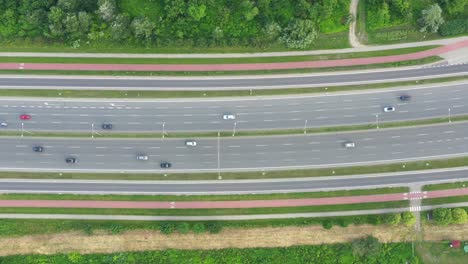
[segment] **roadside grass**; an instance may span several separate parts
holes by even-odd
[[[27,39],[21,38],[21,39],[9,41],[0,41],[0,46],[3,52],[55,52],[78,53],[169,53],[176,54],[185,53],[189,54],[194,53],[240,53],[263,52],[290,51],[304,51],[299,49],[288,49],[283,45],[278,43],[267,47],[263,46],[254,47],[238,46],[226,46],[200,47],[173,45],[164,47],[148,46],[143,46],[138,43],[123,44],[105,40],[88,45],[84,43],[78,48],[74,48],[70,45],[58,42],[48,41],[41,39]],[[336,49],[349,48],[348,35],[348,31],[336,33],[319,33],[314,43],[310,46],[308,50],[326,49]],[[138,16],[141,16],[140,10],[144,7],[139,0],[138,5]],[[150,16],[155,16],[152,12]]]
[[[116,234],[130,230],[160,230],[161,226],[169,222],[166,221],[128,221],[106,220],[67,220],[45,219],[1,219],[0,232],[0,237],[29,235],[40,234],[51,234],[72,231],[80,231],[90,235],[95,231],[101,230],[106,231],[112,234]],[[202,224],[207,226],[213,223],[217,224],[221,224],[223,228],[250,228],[273,227],[300,226],[320,225],[326,223],[330,223],[333,225],[353,224],[358,225],[367,224],[378,225],[383,223],[383,221],[389,214],[375,215],[345,216],[340,217],[308,218],[270,219],[239,221],[190,221],[189,224],[192,229],[195,224]],[[176,225],[185,222],[179,221],[170,221]]]
[[[297,170],[258,171],[246,172],[222,172],[221,176],[224,180],[247,179],[270,179],[287,178],[310,177],[369,174],[376,173],[404,172],[411,171],[468,166],[468,157],[458,157],[458,158],[426,160],[378,165],[341,167]],[[62,172],[64,173],[50,172],[0,172],[0,178],[31,179],[90,179],[113,180],[181,180],[218,180],[218,173],[169,173],[171,172],[161,173],[76,173]]]
[[[67,194],[20,194],[8,193],[0,194],[0,200],[87,200],[110,201],[231,201],[254,200],[294,199],[333,197],[371,195],[409,192],[409,187],[386,187],[388,188],[366,189],[313,192],[291,193],[254,194],[224,195],[89,195]]]
[[[425,46],[385,50],[364,52],[344,53],[315,55],[293,56],[261,57],[231,58],[99,58],[77,57],[0,57],[0,62],[5,63],[15,62],[16,63],[69,63],[92,64],[229,64],[252,63],[294,62],[344,59],[373,57],[380,56],[387,56],[407,54],[433,49],[441,46],[434,45],[429,46]]]
[[[458,181],[460,182],[445,183],[439,184],[435,184],[427,185],[423,186],[422,190],[424,191],[443,190],[447,189],[466,188],[464,187],[468,186],[468,181]]]
[[[354,210],[362,210],[377,209],[394,208],[409,207],[409,201],[393,201],[391,202],[363,203],[355,204],[345,204],[329,205],[311,206],[289,207],[256,208],[202,209],[131,209],[125,208],[121,209],[107,208],[38,208],[16,207],[9,208],[7,207],[0,207],[0,214],[80,214],[103,215],[134,215],[175,216],[200,216],[223,215],[239,215],[262,214],[281,214],[296,213],[319,212],[347,211]]]
[[[322,87],[298,88],[276,89],[230,90],[218,90],[192,91],[188,90],[162,91],[146,91],[142,90],[138,91],[133,90],[129,91],[121,90],[79,90],[45,89],[0,89],[0,96],[31,97],[73,98],[138,98],[142,99],[157,98],[203,98],[220,97],[263,96],[285,95],[325,93],[365,90],[380,89],[395,87],[429,84],[468,80],[468,76],[456,76],[451,77],[406,81],[368,84]]]
[[[408,24],[394,26],[373,30],[368,30],[368,44],[390,44],[411,42],[424,41],[443,38],[437,33],[424,33],[420,32],[417,28]]]
[[[464,264],[468,262],[468,255],[464,252],[462,248],[456,249],[448,247],[449,241],[432,242],[422,241],[418,241],[415,245],[416,252],[422,261],[422,263],[429,264],[438,264],[442,263],[459,264]]]
[[[464,195],[466,196],[457,196],[447,197],[435,198],[423,199],[422,201],[422,205],[430,205],[447,204],[451,203],[468,202],[468,195]]]
[[[231,132],[224,131],[219,133],[219,137],[227,137],[231,138],[235,136],[239,137],[256,136],[292,135],[305,134],[330,133],[350,131],[354,131],[377,130],[377,124],[363,124],[361,125],[323,127],[300,129],[270,130],[251,130],[253,131],[244,130],[236,131],[235,135]],[[379,129],[386,129],[400,127],[408,127],[439,124],[451,122],[454,123],[468,121],[468,115],[454,115],[449,118],[445,117],[405,121],[393,122],[379,122]],[[116,132],[109,132],[107,133],[102,132],[94,134],[94,138],[162,138],[162,132],[157,133],[131,132],[126,133]],[[22,135],[28,137],[59,137],[88,138],[92,136],[89,132],[51,132],[41,131],[39,132],[29,132]],[[218,137],[218,132],[206,131],[208,132],[165,132],[165,138],[193,138]],[[0,136],[21,136],[22,131],[0,131]]]
[[[295,69],[267,70],[235,71],[166,71],[101,71],[59,70],[0,70],[0,74],[23,74],[56,75],[83,75],[116,76],[225,76],[230,75],[234,76],[239,75],[256,75],[279,74],[304,73],[327,72],[346,70],[358,70],[382,68],[398,67],[420,65],[434,63],[444,59],[436,55],[421,59],[387,63],[362,65],[338,67]]]
[[[359,41],[363,44],[367,44],[368,40],[366,39],[368,38],[366,28],[367,28],[366,23],[366,1],[359,1],[357,9],[356,24],[356,28],[355,32]]]

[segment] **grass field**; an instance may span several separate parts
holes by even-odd
[[[424,191],[441,190],[449,189],[462,188],[466,188],[464,187],[468,186],[468,182],[466,181],[458,181],[460,182],[447,183],[439,184],[427,185],[423,186],[422,190]]]
[[[423,242],[415,243],[416,252],[424,264],[463,264],[468,263],[468,254],[464,253],[462,248],[456,249],[448,247],[449,241],[442,241],[440,242]]]

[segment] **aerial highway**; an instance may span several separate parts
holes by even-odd
[[[373,164],[453,157],[468,155],[468,122],[429,126],[423,126],[399,129],[392,129],[325,134],[249,137],[210,138],[196,139],[197,146],[187,146],[184,139],[89,139],[13,137],[0,137],[0,169],[7,171],[68,171],[91,172],[168,172],[239,171],[330,167]],[[33,152],[35,146],[43,146],[43,152]],[[65,158],[76,158],[76,163],[66,163]],[[170,163],[172,168],[161,168],[161,163]],[[136,156],[147,156],[139,161]],[[354,143],[349,146],[345,143]]]
[[[452,84],[436,84],[424,87],[398,88],[313,95],[270,97],[241,98],[144,100],[82,99],[28,99],[0,98],[0,121],[9,123],[7,127],[1,127],[0,131],[17,131],[21,129],[32,132],[37,131],[48,131],[89,132],[93,130],[102,132],[102,123],[112,123],[113,129],[105,132],[155,132],[220,131],[305,128],[331,126],[365,124],[375,124],[385,122],[400,121],[468,114],[468,91],[466,82]],[[234,114],[235,120],[223,120],[222,116],[227,113]],[[383,112],[386,106],[395,106],[395,112]],[[30,115],[31,120],[19,120],[22,114]],[[400,96],[410,96],[409,100],[401,100]]]
[[[264,89],[298,87],[309,87],[331,85],[339,85],[373,83],[422,79],[464,75],[468,74],[468,63],[458,65],[448,65],[441,67],[416,67],[384,69],[357,71],[294,75],[223,77],[103,77],[65,76],[61,77],[53,76],[29,76],[25,75],[17,76],[0,76],[0,87],[5,88],[44,89],[100,89],[123,90],[209,90],[236,89]]]
[[[468,179],[468,168],[455,168],[453,169],[420,171],[367,175],[323,177],[317,177],[294,179],[238,180],[234,181],[224,180],[200,181],[170,181],[170,175],[167,181],[150,181],[86,180],[55,180],[13,179],[0,179],[0,193],[59,193],[92,194],[209,194],[233,194],[266,193],[298,192],[361,188],[378,188],[394,186],[402,186],[410,184],[426,184],[457,181]]]

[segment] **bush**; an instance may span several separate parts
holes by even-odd
[[[462,34],[468,32],[468,19],[455,19],[457,20],[452,20],[445,23],[440,27],[439,32],[442,36],[446,36]]]
[[[196,223],[192,228],[193,232],[197,234],[203,233],[207,230],[205,230],[205,225],[202,223]]]
[[[160,232],[164,234],[170,234],[174,232],[175,228],[174,223],[170,222],[165,222],[167,223],[162,223],[160,226]]]
[[[181,234],[187,234],[190,230],[190,225],[188,223],[184,222],[180,223],[178,223],[177,226],[177,231]]]
[[[401,222],[407,226],[411,226],[415,224],[416,223],[416,219],[415,215],[411,212],[403,212],[401,215]]]
[[[381,245],[378,240],[378,239],[372,236],[368,236],[365,238],[357,239],[352,242],[352,249],[354,256],[361,258],[365,256],[368,257],[375,256],[380,251]]]
[[[326,220],[322,222],[322,224],[323,228],[327,229],[331,229],[333,227],[333,223],[329,220]]]
[[[342,218],[338,220],[337,223],[338,225],[342,227],[346,227],[350,225],[349,224],[352,222],[347,218]]]
[[[451,214],[452,212],[452,222],[456,224],[462,224],[467,222],[468,220],[468,216],[466,210],[463,208],[453,208]]]
[[[400,224],[401,220],[401,214],[399,213],[395,213],[393,214],[389,214],[384,217],[384,220],[386,224],[390,225],[395,226],[399,224]]]
[[[218,222],[209,222],[206,226],[206,230],[207,228],[208,232],[215,234],[215,233],[219,233],[222,229],[222,224]]]
[[[433,217],[435,222],[440,225],[448,225],[453,222],[451,210],[448,208],[438,208],[433,210]]]

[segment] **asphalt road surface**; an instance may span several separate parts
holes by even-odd
[[[226,181],[222,180],[218,181],[167,182],[143,181],[106,181],[54,180],[0,179],[0,192],[21,193],[73,193],[96,194],[222,194],[237,193],[241,194],[254,193],[291,192],[320,191],[334,189],[373,188],[395,186],[401,186],[409,184],[423,184],[439,182],[447,182],[468,179],[468,170],[466,169],[443,171],[405,172],[392,174],[347,176],[335,177],[326,177],[302,179],[264,180]]]
[[[468,155],[468,123],[451,124],[400,129],[375,130],[364,132],[312,135],[260,137],[220,138],[211,138],[197,139],[197,147],[186,147],[184,139],[94,139],[15,138],[0,138],[0,170],[48,171],[133,172],[171,172],[234,171],[328,167],[372,164],[459,156]],[[77,157],[79,162],[75,164],[65,164],[65,157]],[[165,161],[172,163],[172,169],[160,169],[160,163]],[[32,152],[32,146],[44,146],[45,151],[41,153]],[[149,161],[135,160],[138,154],[149,155]],[[355,142],[356,148],[344,148],[344,142]]]
[[[468,73],[468,64],[463,64],[459,65],[449,65],[441,67],[417,67],[409,69],[396,69],[374,70],[370,72],[326,73],[307,76],[254,76],[246,78],[226,77],[217,78],[213,77],[191,78],[165,78],[153,79],[131,78],[99,78],[75,77],[71,78],[45,77],[40,78],[36,77],[21,76],[20,78],[4,77],[0,77],[0,87],[6,88],[51,89],[96,89],[101,88],[127,90],[162,90],[171,89],[194,90],[247,89],[277,88],[292,87],[308,87],[317,86],[383,82],[403,80],[441,77],[451,75],[458,75]]]
[[[432,88],[422,88],[364,91],[357,93],[266,98],[198,99],[143,101],[64,100],[24,99],[0,99],[0,121],[8,121],[8,127],[0,130],[18,131],[22,128],[27,131],[69,131],[102,132],[101,123],[112,123],[114,127],[113,132],[162,132],[164,127],[165,132],[208,131],[228,131],[301,128],[362,124],[375,124],[385,122],[399,121],[468,114],[468,90],[465,83],[460,84],[444,84],[436,85]],[[223,113],[231,113],[236,115],[236,120],[222,120]],[[389,113],[382,112],[385,106],[394,106],[397,111]],[[24,121],[19,119],[19,114],[30,114],[33,119]],[[413,98],[409,101],[401,101],[397,98],[401,95],[409,95]]]

